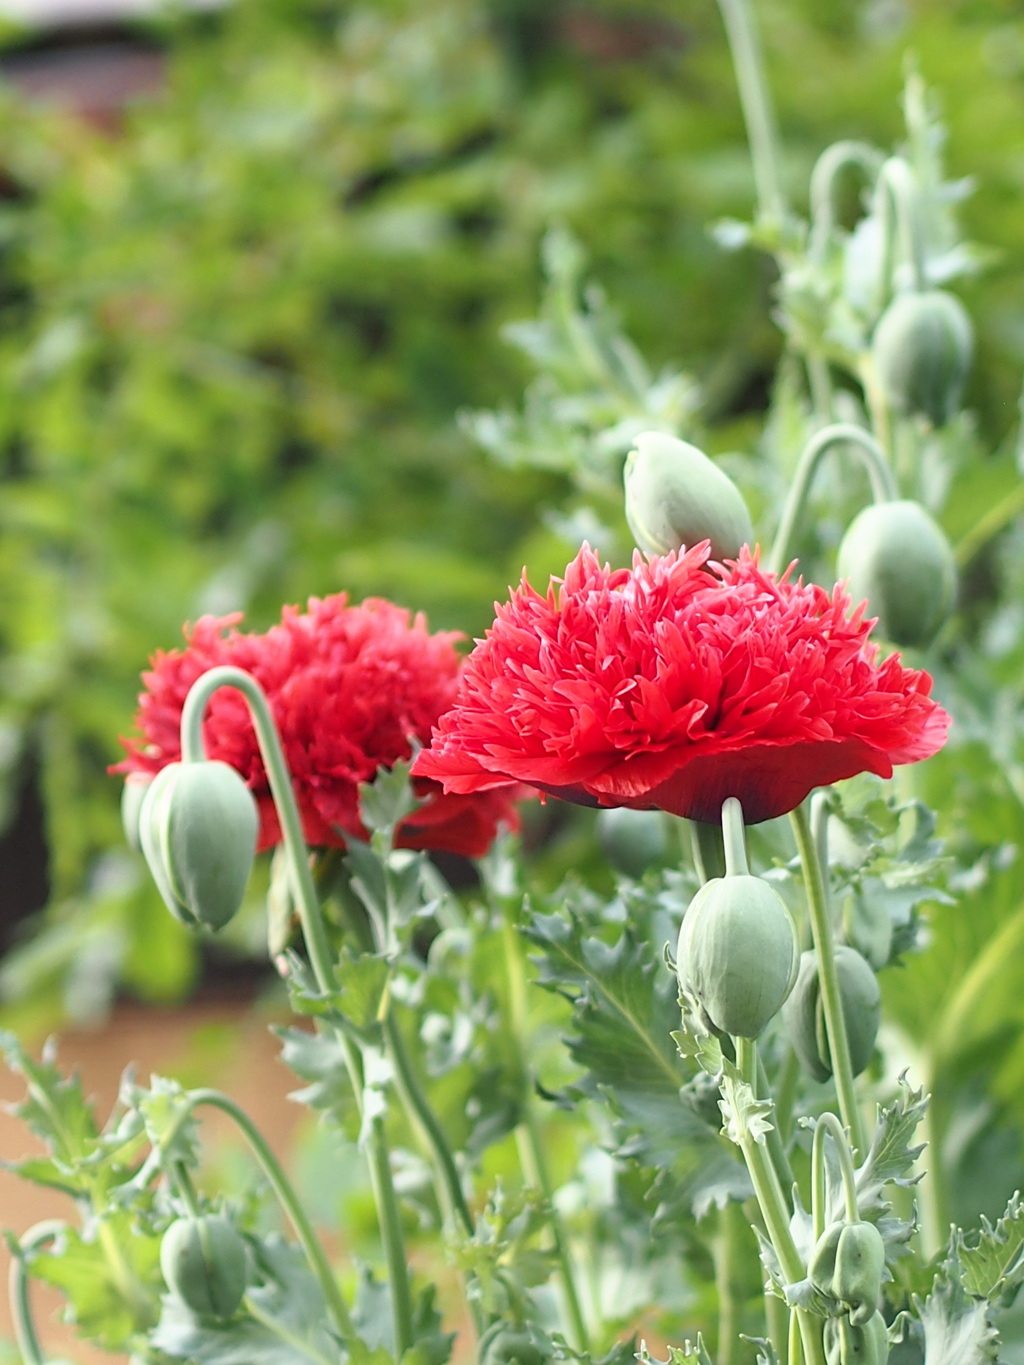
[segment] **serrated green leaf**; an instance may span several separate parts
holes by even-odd
[[[932,1291],[924,1301],[914,1298],[914,1309],[921,1323],[924,1335],[925,1357],[924,1365],[983,1365],[997,1358],[998,1335],[989,1318],[989,1304],[985,1301],[972,1298],[965,1292],[956,1265],[950,1265],[947,1273],[940,1274]]]
[[[733,1067],[727,1065],[721,1085],[722,1095],[721,1105],[725,1133],[734,1144],[741,1146],[749,1139],[763,1144],[774,1126],[771,1120],[774,1108],[773,1101],[757,1099],[751,1086],[746,1082],[741,1080]]]
[[[82,1187],[76,1173],[95,1151],[100,1135],[92,1107],[85,1098],[77,1076],[64,1077],[55,1066],[56,1049],[53,1043],[47,1044],[38,1063],[30,1057],[13,1034],[0,1031],[0,1047],[9,1068],[24,1077],[27,1085],[27,1099],[12,1106],[12,1112],[25,1121],[31,1130],[45,1141],[51,1152],[54,1172],[64,1174],[67,1189],[78,1190]],[[44,1183],[60,1183],[55,1179]]]
[[[390,769],[380,768],[373,782],[359,784],[359,801],[360,815],[366,828],[375,833],[390,835],[407,815],[411,814],[421,803],[413,791],[409,775],[409,764],[397,761]]]
[[[1017,1191],[1011,1198],[1003,1214],[994,1226],[982,1215],[981,1228],[976,1234],[966,1234],[957,1228],[953,1233],[950,1264],[958,1264],[963,1285],[968,1294],[995,1304],[1009,1305],[1024,1280],[1024,1206]]]
[[[352,1105],[352,1089],[343,1048],[338,1038],[327,1033],[317,1033],[291,1026],[281,1026],[273,1030],[282,1042],[282,1060],[298,1077],[311,1083],[293,1094],[292,1098],[315,1109],[329,1111],[336,1119]]]
[[[881,1194],[886,1184],[893,1183],[904,1187],[915,1183],[918,1178],[910,1174],[925,1144],[911,1145],[919,1125],[923,1119],[929,1102],[922,1089],[913,1090],[904,1076],[900,1080],[900,1089],[896,1099],[888,1106],[880,1110],[867,1157],[856,1173],[858,1201],[862,1217],[873,1218],[890,1206]]]
[[[337,969],[338,987],[326,992],[321,989],[307,963],[295,954],[287,954],[289,1001],[296,1013],[317,1018],[327,1018],[349,1029],[360,1039],[376,1037],[383,1014],[393,970],[384,954],[355,952],[344,946]]]
[[[714,1365],[704,1345],[702,1336],[698,1333],[695,1343],[687,1340],[681,1348],[667,1346],[668,1354],[664,1362],[660,1362],[649,1354],[645,1342],[641,1341],[639,1349],[636,1354],[636,1359],[643,1365],[683,1365],[683,1362],[696,1360],[699,1365]]]

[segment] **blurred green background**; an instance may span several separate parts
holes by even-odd
[[[7,955],[0,972],[0,1011],[22,1028],[102,1010],[117,986],[146,999],[173,999],[195,984],[199,960],[120,840],[117,782],[105,774],[131,724],[141,667],[201,613],[243,610],[252,629],[269,626],[284,603],[337,591],[389,597],[428,614],[432,626],[479,634],[525,563],[540,583],[572,553],[563,529],[581,501],[553,449],[549,469],[489,459],[459,412],[517,408],[533,371],[501,329],[538,311],[541,240],[553,225],[568,227],[653,373],[668,365],[701,381],[699,422],[713,450],[743,449],[763,419],[781,343],[772,319],[772,266],[755,252],[723,253],[707,227],[722,216],[749,217],[754,193],[742,120],[720,18],[712,0],[241,0],[218,11],[136,23],[131,35],[165,55],[163,86],[107,126],[28,102],[12,85],[0,97],[0,775],[0,912]],[[1015,434],[1024,342],[1024,16],[1011,0],[761,0],[757,5],[795,205],[802,211],[810,165],[829,141],[855,136],[888,148],[902,136],[901,90],[908,51],[944,104],[949,174],[977,179],[961,212],[966,235],[994,249],[989,267],[962,292],[976,320],[979,350],[969,393],[983,449],[997,451]],[[2,54],[11,71],[32,37],[12,28]]]

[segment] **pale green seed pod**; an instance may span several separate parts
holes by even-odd
[[[740,492],[730,478],[696,447],[659,431],[639,434],[627,459],[624,472],[626,518],[638,547],[648,554],[663,554],[709,540],[713,559],[734,559],[743,545],[753,543],[754,533],[750,515]]]
[[[187,925],[219,929],[233,917],[241,904],[254,860],[259,821],[255,799],[236,770],[218,760],[169,764],[155,777],[144,799],[139,818],[140,842],[152,875],[171,913]]]
[[[767,882],[751,875],[734,875],[709,881],[697,893],[686,910],[679,936],[677,968],[681,987],[696,999],[711,1026],[719,1033],[755,1039],[784,1003],[795,981],[799,953],[796,929],[787,906]]]
[[[881,996],[877,978],[869,963],[853,948],[847,945],[837,945],[834,955],[853,1074],[858,1075],[868,1066],[872,1058],[880,1020]],[[809,950],[801,955],[796,983],[783,1008],[783,1019],[795,1052],[804,1070],[815,1080],[823,1082],[833,1074],[820,986],[817,952]]]
[[[871,345],[878,382],[891,405],[900,413],[918,413],[928,418],[935,427],[942,427],[958,409],[973,350],[973,330],[969,315],[956,297],[942,290],[898,294],[880,318]]]
[[[182,1217],[170,1225],[163,1235],[160,1248],[160,1266],[166,1285],[200,1318],[222,1320],[231,1317],[240,1305],[247,1286],[248,1268],[245,1241],[233,1224],[223,1215],[208,1214],[196,1217]]]
[[[824,1333],[827,1365],[885,1365],[889,1358],[889,1346],[888,1335],[884,1320],[880,1312],[876,1312],[864,1325],[853,1324],[848,1317],[826,1319]]]
[[[953,609],[956,592],[956,572],[953,551],[942,529],[919,503],[908,499],[869,505],[854,518],[840,543],[837,562],[838,578],[847,580],[854,604],[867,599],[869,615],[878,617],[878,630],[883,637],[898,645],[923,647],[930,643]]]
[[[663,812],[636,810],[625,807],[616,807],[599,810],[596,822],[598,842],[605,857],[612,868],[637,880],[651,867],[661,862],[666,853],[666,838]]]

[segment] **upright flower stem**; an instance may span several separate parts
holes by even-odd
[[[741,1287],[738,1282],[738,1272],[747,1232],[743,1222],[741,1206],[730,1200],[719,1210],[718,1229],[712,1248],[718,1304],[718,1332],[715,1356],[716,1365],[734,1365],[739,1333],[741,1329],[740,1308]]]
[[[267,699],[256,679],[241,669],[228,665],[211,669],[193,684],[182,712],[182,754],[185,762],[203,759],[202,720],[209,699],[220,686],[232,686],[243,694],[250,708],[271,791],[279,817],[300,922],[317,985],[327,996],[337,989],[333,958],[321,913],[290,776]],[[413,1343],[413,1303],[400,1211],[392,1177],[390,1157],[383,1117],[378,1115],[371,1120],[367,1150],[371,1179],[390,1280],[395,1350],[398,1359]],[[348,1036],[340,1029],[335,1029],[352,1081],[358,1105],[362,1108],[362,1065]]]
[[[759,217],[780,222],[785,217],[786,207],[781,178],[777,131],[764,71],[763,59],[749,0],[718,0],[729,44],[752,158]]]
[[[553,1199],[554,1192],[544,1152],[543,1140],[538,1126],[527,1064],[528,1049],[526,1031],[526,986],[522,957],[522,948],[508,909],[503,907],[502,933],[505,951],[512,1031],[520,1052],[522,1077],[520,1101],[522,1117],[516,1131],[517,1148],[526,1180],[542,1194],[548,1209],[548,1224],[557,1263],[566,1310],[578,1348],[586,1354],[590,1351],[589,1336],[577,1288],[568,1238]]]
[[[798,526],[805,510],[811,487],[821,461],[832,446],[842,443],[853,448],[864,467],[870,482],[873,500],[878,504],[898,498],[898,490],[884,450],[866,430],[851,423],[835,423],[821,429],[808,443],[799,460],[768,561],[767,568],[774,573],[780,575],[789,564]]]
[[[790,815],[801,861],[813,941],[817,955],[820,989],[830,1056],[842,1120],[848,1129],[853,1147],[863,1160],[867,1150],[863,1124],[856,1097],[850,1052],[835,961],[833,937],[823,870],[805,807],[800,805]]]
[[[739,1137],[739,1143],[780,1269],[786,1283],[795,1283],[804,1278],[805,1269],[790,1230],[789,1215],[774,1167],[764,1144],[745,1126]],[[796,1310],[806,1365],[825,1365],[820,1320],[804,1310]],[[735,1041],[738,1070],[742,1080],[757,1094],[758,1058],[757,1046],[754,1040],[737,1037]]]

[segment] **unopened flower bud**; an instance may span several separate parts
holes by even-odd
[[[481,1365],[541,1365],[552,1358],[554,1353],[550,1343],[532,1327],[527,1325],[517,1326],[502,1322],[497,1322],[485,1332],[479,1343],[478,1359]]]
[[[241,903],[254,859],[259,821],[255,800],[236,769],[217,761],[170,763],[157,774],[144,799],[139,820],[140,842],[150,870],[171,913],[188,925],[220,929],[233,917]]]
[[[229,1219],[221,1215],[208,1214],[196,1217],[188,1216],[176,1220],[165,1230],[160,1247],[160,1267],[167,1286],[200,1318],[227,1319],[238,1309],[246,1290],[248,1275],[246,1246],[242,1236]]]
[[[842,1229],[836,1251],[833,1290],[836,1297],[849,1308],[851,1323],[858,1326],[864,1326],[878,1310],[881,1297],[881,1288],[885,1265],[885,1248],[882,1236],[875,1224],[861,1221],[847,1224]]]
[[[942,290],[897,294],[881,317],[874,332],[872,348],[878,381],[889,402],[898,412],[923,414],[937,427],[944,425],[958,408],[973,349],[973,333],[970,318],[958,298]]]
[[[779,1010],[791,990],[795,978],[799,952],[795,926],[787,906],[767,882],[751,875],[733,875],[707,882],[695,895],[685,914],[679,936],[677,968],[682,989],[693,994],[714,1030],[737,1037],[756,1038]]]
[[[853,948],[847,945],[839,945],[833,950],[853,1075],[859,1075],[870,1063],[879,1027],[881,1000],[877,978],[869,963]],[[826,1081],[832,1074],[832,1064],[820,987],[818,956],[814,950],[808,950],[801,955],[796,983],[783,1009],[783,1018],[795,1052],[804,1070],[816,1081]]]
[[[624,806],[599,810],[597,817],[597,836],[602,852],[612,868],[638,880],[650,867],[660,862],[665,855],[666,843],[664,817],[661,811],[634,810]]]
[[[826,1319],[824,1334],[827,1365],[885,1365],[889,1358],[888,1333],[881,1312],[876,1312],[862,1325],[856,1325],[847,1317]]]
[[[900,500],[867,506],[854,518],[841,541],[838,553],[838,577],[847,580],[854,603],[867,599],[869,615],[878,617],[878,628],[883,637],[899,645],[925,646],[929,644],[952,610],[956,589],[955,559],[946,535],[926,510],[916,501]]]
[[[625,464],[625,515],[638,547],[648,554],[662,555],[709,539],[713,559],[735,559],[743,545],[753,543],[753,524],[741,494],[729,477],[696,447],[659,431],[639,434]]]

